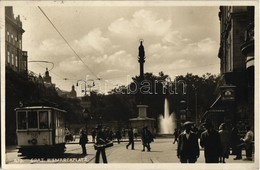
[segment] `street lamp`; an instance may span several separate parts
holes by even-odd
[[[90,96],[91,94],[91,88],[95,86],[94,80],[90,79],[86,81],[84,80],[79,80],[77,81],[76,86],[79,86],[79,82],[83,82],[85,86],[85,93],[84,100],[82,97],[81,106],[83,106],[84,110],[83,112],[83,116],[85,123],[85,128],[87,133],[88,131],[88,119],[92,117],[91,116],[89,109],[90,110],[91,101],[88,101],[87,98],[87,87],[90,88]],[[92,84],[90,85],[87,84],[88,81],[92,81]]]
[[[85,91],[85,97],[87,94],[87,87],[90,88],[90,94],[91,92],[91,88],[95,86],[95,84],[94,80],[90,79],[86,81],[84,80],[78,80],[76,84],[76,86],[79,86],[79,82],[83,82],[85,86],[84,86],[85,88],[84,93]],[[88,81],[92,81],[92,85],[88,85],[87,81],[88,83]]]
[[[88,134],[88,119],[91,118],[92,120],[92,117],[88,109],[86,107],[83,112],[83,117],[85,121],[85,129]]]

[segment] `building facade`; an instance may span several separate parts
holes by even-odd
[[[5,61],[6,65],[7,66],[11,67],[14,71],[27,73],[28,68],[27,64],[28,64],[27,60],[28,56],[27,55],[27,51],[23,51],[22,48],[22,36],[25,31],[24,31],[22,27],[22,23],[19,14],[16,18],[14,15],[12,7],[5,7],[5,45],[6,57],[5,56],[6,63]]]
[[[240,124],[254,126],[254,10],[255,10],[254,6],[221,6],[219,11],[220,29],[220,46],[218,56],[220,60],[220,66],[221,78],[218,86],[219,96],[210,108],[207,117],[212,117],[216,124],[223,122],[228,122],[234,125]]]

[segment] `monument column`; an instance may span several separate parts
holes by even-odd
[[[144,70],[145,56],[145,52],[143,44],[143,42],[141,39],[140,44],[138,50],[139,51],[138,54],[138,61],[140,65],[140,73],[139,78],[140,78],[138,82],[139,90],[138,88],[137,99],[137,103],[140,104],[144,104],[144,93],[143,95],[140,89],[141,85],[141,83],[144,79]]]
[[[139,133],[143,127],[147,126],[149,130],[151,130],[154,134],[155,130],[155,126],[154,125],[155,119],[147,117],[147,111],[148,105],[145,104],[144,99],[144,93],[143,95],[140,89],[141,85],[141,83],[144,79],[144,70],[145,56],[145,52],[143,44],[143,42],[141,39],[140,44],[138,50],[139,50],[138,57],[138,61],[140,64],[140,74],[138,82],[139,89],[138,90],[136,101],[138,110],[138,117],[136,118],[130,119],[131,126],[134,128],[138,129]]]

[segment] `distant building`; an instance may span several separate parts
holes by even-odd
[[[77,98],[77,94],[75,90],[75,86],[73,84],[72,87],[71,91],[66,91],[62,90],[57,87],[56,90],[59,96],[69,98]]]
[[[220,26],[220,47],[218,56],[220,60],[221,79],[218,85],[219,95],[217,99],[212,105],[204,116],[204,118],[209,117],[213,118],[215,124],[219,124],[222,122],[229,122],[234,125],[241,123],[245,125],[254,125],[254,6],[221,6],[219,14]]]
[[[51,86],[52,84],[51,76],[49,74],[48,68],[46,68],[45,74],[43,78],[44,84],[46,84],[46,86]]]
[[[72,98],[76,98],[77,96],[77,94],[75,90],[75,86],[73,85],[71,90],[68,95],[68,97]]]
[[[22,36],[25,31],[24,31],[22,27],[22,23],[19,14],[15,19],[12,7],[5,7],[5,41],[6,61],[6,65],[11,67],[14,71],[27,73],[28,68],[27,63],[28,63],[27,58],[28,58],[27,53],[27,51],[23,51],[22,48]]]

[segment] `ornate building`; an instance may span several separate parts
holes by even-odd
[[[75,87],[73,84],[72,87],[71,91],[66,91],[62,90],[57,87],[56,86],[56,90],[59,96],[67,98],[77,98],[77,93],[76,92]]]
[[[15,19],[12,7],[5,7],[5,41],[6,61],[6,65],[11,67],[14,71],[27,73],[28,68],[27,63],[27,51],[23,51],[22,48],[22,36],[25,31],[24,31],[22,27],[22,23],[19,14]]]
[[[220,47],[218,56],[220,60],[220,64],[221,78],[218,89],[219,93],[219,97],[217,99],[212,105],[209,110],[206,117],[213,117],[216,125],[222,122],[229,122],[234,125],[240,123],[253,126],[254,124],[254,10],[254,6],[221,6],[219,14],[220,26]]]

